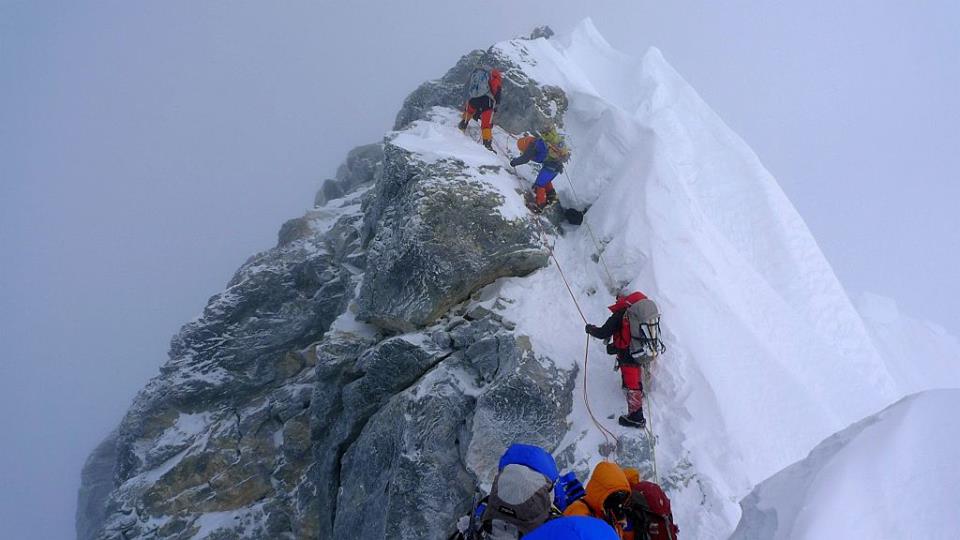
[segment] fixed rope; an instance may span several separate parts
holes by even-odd
[[[594,423],[603,435],[607,445],[611,444],[610,438],[617,440],[617,436],[603,426],[595,416],[591,408],[587,390],[588,386],[588,379],[587,377],[588,371],[590,336],[587,334],[584,358],[583,397],[584,402],[589,415]]]
[[[599,241],[586,218],[585,217],[583,223],[586,227],[597,252],[598,259],[602,266],[607,277],[609,286],[615,293],[619,288],[617,283],[614,279],[603,257],[603,250]],[[564,169],[563,174],[569,184],[575,200],[581,200],[568,173]],[[508,132],[506,134],[515,142],[520,138]]]
[[[611,444],[613,440],[617,440],[617,436],[603,425],[594,414],[591,407],[588,392],[588,370],[590,338],[587,334],[584,356],[583,400],[589,416],[594,424],[603,436],[607,445]],[[583,322],[589,324],[572,288],[549,242],[539,216],[535,216],[533,221],[537,224],[541,240],[547,248],[548,252],[556,267],[563,283]],[[644,391],[643,396],[644,407],[647,411],[649,418],[645,429],[650,443],[653,472],[656,484],[660,485],[660,479],[656,454],[656,438],[653,431],[652,412],[649,399]],[[612,287],[616,284],[604,260],[600,245],[588,222],[584,220],[597,252],[599,260]],[[525,192],[526,187],[515,167],[510,166],[520,186]],[[579,200],[573,183],[568,174],[564,170],[564,175],[570,185],[573,196]],[[500,154],[504,156],[508,155],[494,137],[494,142]],[[507,133],[512,139],[517,140],[512,134]],[[649,377],[649,368],[646,373]]]
[[[604,438],[607,446],[611,445],[617,439],[616,435],[604,426],[593,413],[590,403],[588,392],[588,370],[590,337],[588,334],[585,348],[583,376],[583,400],[589,416]],[[588,324],[586,317],[555,254],[538,215],[533,220],[538,227],[540,239],[546,248],[576,309],[584,324]],[[526,187],[515,168],[511,166],[514,175],[524,192]],[[494,138],[494,143],[501,154],[507,155],[500,144]]]
[[[651,458],[653,466],[653,472],[656,484],[660,486],[660,479],[656,455],[656,446],[657,442],[653,427],[653,413],[650,404],[650,400],[647,395],[647,392],[643,392],[643,405],[647,412],[647,420],[646,429],[651,448]],[[649,368],[647,371],[649,379]]]

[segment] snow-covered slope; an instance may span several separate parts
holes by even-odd
[[[931,388],[960,388],[960,341],[940,326],[929,322],[918,320],[901,313],[895,301],[875,294],[865,293],[856,300],[859,311],[871,334],[902,394],[909,394]]]
[[[842,538],[850,540],[892,538],[956,539],[960,533],[960,462],[956,459],[960,452],[960,389],[929,391],[911,396],[825,440],[806,458],[760,484],[744,502],[744,516],[732,540],[768,540]]]
[[[575,151],[568,179],[556,181],[563,203],[589,209],[587,217],[616,283],[609,283],[601,267],[590,259],[597,251],[586,226],[557,240],[555,251],[591,323],[602,322],[614,287],[642,290],[656,299],[662,307],[669,351],[655,367],[650,387],[659,469],[673,491],[680,522],[696,538],[725,538],[740,517],[736,501],[758,482],[805,455],[821,439],[903,396],[903,391],[801,218],[755,155],[653,48],[638,60],[613,50],[587,19],[565,39],[503,42],[494,48],[520,65],[537,82],[563,87],[570,101],[564,127]],[[516,300],[511,306],[519,331],[533,336],[536,347],[553,357],[581,363],[584,349],[583,325],[554,268],[545,268],[530,278],[507,280],[501,293]],[[588,388],[594,408],[610,419],[624,410],[617,377],[599,346],[591,349]],[[596,462],[600,436],[587,419],[582,401],[577,399],[570,437],[582,462]],[[607,426],[619,433],[624,431],[606,419]]]

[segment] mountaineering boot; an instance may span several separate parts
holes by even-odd
[[[496,153],[492,145],[492,140],[488,139],[484,139],[486,140],[483,140],[483,145],[484,147],[492,152]]]
[[[623,426],[641,429],[645,428],[646,424],[646,421],[642,414],[642,410],[638,410],[628,415],[621,415],[618,420],[618,423]]]

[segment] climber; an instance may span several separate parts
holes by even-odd
[[[640,480],[639,471],[633,468],[623,468],[624,473],[631,487],[631,497],[628,511],[632,513],[637,524],[637,530],[645,530],[649,540],[674,540],[678,538],[679,529],[673,520],[670,500],[659,485],[652,482]]]
[[[481,66],[477,66],[471,74],[466,85],[466,101],[461,121],[458,126],[461,131],[466,130],[470,119],[479,119],[481,123],[481,136],[483,144],[487,149],[493,151],[492,140],[493,115],[497,110],[501,97],[502,74],[498,69]]]
[[[640,292],[634,292],[628,295],[618,295],[616,303],[608,307],[612,314],[601,328],[587,323],[585,330],[591,336],[605,340],[612,338],[612,343],[607,344],[607,353],[616,356],[617,366],[621,373],[622,382],[627,404],[628,414],[619,416],[618,423],[627,427],[644,428],[646,424],[642,409],[643,402],[642,367],[666,350],[660,339],[659,310],[654,302]]]
[[[536,195],[535,201],[537,210],[542,210],[548,203],[557,200],[552,180],[563,171],[563,164],[570,158],[570,153],[561,135],[553,128],[548,128],[539,137],[531,136],[520,137],[517,141],[517,146],[520,151],[521,155],[511,160],[510,164],[513,168],[531,161],[543,164],[532,187]]]
[[[585,497],[571,504],[564,512],[564,516],[588,516],[601,519],[613,527],[621,540],[634,540],[634,524],[626,511],[625,506],[630,498],[631,488],[623,470],[615,463],[603,461],[596,466],[587,484]]]
[[[482,499],[467,519],[461,518],[457,531],[449,538],[470,540],[483,539],[518,538],[545,523],[549,519],[561,514],[553,508],[551,493],[555,491],[560,478],[554,458],[541,447],[523,444],[512,444],[504,453],[500,459],[490,494]],[[576,492],[576,485],[564,490],[564,495],[572,491]]]
[[[600,519],[582,516],[563,517],[549,521],[524,537],[523,540],[618,540],[618,535],[612,527]]]

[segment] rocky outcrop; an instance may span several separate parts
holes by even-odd
[[[566,430],[566,418],[571,409],[575,372],[558,369],[550,360],[536,356],[527,339],[513,335],[493,314],[472,322],[457,316],[423,335],[422,351],[428,352],[424,358],[444,358],[414,384],[392,397],[370,419],[342,459],[338,496],[332,538],[446,538],[456,518],[467,511],[478,483],[491,481],[499,457],[508,444],[521,441],[556,449]]]
[[[334,179],[326,179],[315,197],[315,206],[319,207],[324,205],[328,202],[342,197],[359,186],[374,183],[381,173],[383,164],[383,150],[380,142],[357,147],[349,152],[345,161],[338,169]]]
[[[87,459],[81,474],[81,486],[79,490],[76,517],[76,532],[78,540],[89,540],[95,538],[106,517],[106,502],[114,486],[113,481],[113,472],[116,461],[116,452],[117,434],[115,430],[102,442],[96,448]]]
[[[540,130],[550,126],[562,126],[564,114],[568,106],[567,97],[561,88],[540,84],[531,78],[512,60],[494,47],[486,51],[476,50],[462,57],[457,64],[439,79],[425,82],[408,96],[396,118],[394,130],[404,129],[415,121],[428,118],[431,108],[438,106],[462,110],[465,102],[465,83],[476,66],[485,66],[497,68],[503,73],[502,99],[496,114],[495,123],[509,132],[517,134],[532,130]],[[547,39],[553,32],[547,27],[541,27],[534,31],[530,39]]]
[[[297,488],[312,460],[309,410],[316,378],[316,356],[309,353],[311,344],[319,340],[351,300],[364,259],[360,244],[362,185],[352,195],[304,215],[296,227],[285,226],[279,246],[249,259],[222,292],[211,299],[201,316],[186,325],[172,341],[169,361],[139,395],[118,430],[115,486],[106,506],[108,516],[100,538],[133,537],[187,537],[225,527],[205,521],[203,516],[229,517],[226,529],[251,532],[248,537],[280,537],[310,528],[307,517],[298,512]]]
[[[526,217],[504,215],[505,197],[513,194],[493,187],[487,175],[500,174],[499,166],[468,164],[458,159],[428,159],[395,143],[393,133],[382,143],[356,148],[317,195],[314,210],[281,226],[276,247],[248,259],[222,292],[172,340],[169,360],[139,394],[115,434],[95,451],[85,468],[77,525],[79,538],[228,538],[232,539],[369,538],[446,538],[456,517],[466,511],[478,486],[492,480],[498,456],[509,443],[521,441],[556,449],[567,431],[575,373],[538,354],[502,315],[498,298],[479,301],[478,291],[500,277],[525,275],[547,265],[547,251]],[[560,121],[565,99],[527,79],[502,116],[518,122],[531,118],[511,109],[551,102],[551,106],[531,112],[542,122]],[[418,91],[407,103],[435,101],[438,96]],[[410,105],[400,116],[417,117],[418,106]]]
[[[369,239],[367,243],[369,265],[359,295],[360,318],[393,331],[409,331],[427,325],[479,288],[503,276],[523,276],[547,264],[547,253],[527,219],[507,220],[499,210],[504,197],[483,184],[466,177],[463,163],[449,160],[426,163],[402,148],[388,143],[385,150],[385,172],[367,214]]]

